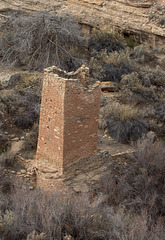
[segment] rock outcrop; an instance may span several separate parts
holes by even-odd
[[[74,17],[82,26],[90,29],[91,27],[101,28],[105,26],[113,27],[119,29],[126,35],[131,35],[135,37],[139,42],[147,42],[150,46],[155,47],[161,47],[165,49],[165,25],[159,23],[161,19],[165,16],[165,0],[144,0],[146,1],[138,0],[108,0],[104,1],[96,0],[75,0],[55,1],[51,0],[47,2],[43,0],[26,1],[10,1],[10,3],[5,2],[0,4],[0,11],[1,15],[4,15],[4,9],[7,8],[18,9],[22,8],[23,10],[30,11],[36,11],[43,10],[54,11],[59,14],[63,13],[68,14]]]

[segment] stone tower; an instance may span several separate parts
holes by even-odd
[[[95,154],[97,150],[97,136],[99,116],[100,100],[101,92],[100,81],[92,85],[89,84],[89,70],[87,67],[83,66],[75,72],[66,73],[66,72],[54,66],[44,70],[44,76],[41,107],[39,129],[39,134],[36,158],[40,160],[46,160],[59,170],[58,171],[62,173],[65,168],[83,158],[89,157]]]

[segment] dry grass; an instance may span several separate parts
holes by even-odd
[[[118,119],[122,121],[125,120],[136,119],[138,116],[138,109],[133,106],[125,104],[125,105],[120,104],[118,103],[114,103],[116,104],[112,104],[109,109],[109,115],[113,116],[113,117]]]
[[[110,116],[114,117],[115,119],[119,119],[121,121],[132,119],[134,119],[138,117],[138,113],[139,113],[137,108],[128,104],[121,104],[117,102],[112,103],[114,104],[110,103],[109,103],[104,106],[100,108],[99,128],[102,129],[106,129],[107,125],[107,118]]]
[[[142,118],[139,114],[136,108],[131,107],[133,106],[127,105],[122,105],[118,103],[113,105],[112,105],[110,109],[109,110],[109,115],[107,118],[107,128],[110,136],[117,140],[118,142],[127,143],[131,142],[132,141],[136,141],[144,135],[147,131],[149,126],[148,125]]]
[[[119,52],[115,51],[114,51],[111,53],[107,53],[106,51],[102,51],[100,54],[100,58],[104,59],[104,62],[108,64],[113,64],[114,66],[118,66],[123,63],[130,65],[131,65],[130,52],[127,50],[120,50]]]
[[[94,201],[90,198],[88,194],[84,194],[76,195],[71,192],[62,193],[62,191],[55,190],[51,193],[47,193],[40,190],[39,189],[31,192],[24,188],[17,182],[17,186],[14,190],[11,201],[6,210],[4,207],[4,212],[0,211],[0,219],[1,223],[0,228],[0,233],[4,240],[8,240],[25,239],[30,240],[35,239],[54,240],[68,239],[79,240],[102,240],[106,239],[119,240],[137,240],[142,239],[161,240],[164,233],[163,223],[160,218],[151,223],[150,221],[151,213],[143,210],[138,214],[129,210],[125,211],[125,207],[118,205],[117,208],[113,207],[113,201],[101,203],[100,204],[99,195],[95,197]],[[122,191],[118,187],[115,192],[113,187],[112,192],[115,193],[121,198]],[[105,193],[104,198],[108,194],[112,195],[110,190],[114,183],[110,182],[109,191]],[[118,198],[114,194],[113,199]]]

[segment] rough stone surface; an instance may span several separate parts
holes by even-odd
[[[58,170],[62,171],[67,167],[80,159],[89,157],[93,155],[97,152],[97,136],[99,116],[100,102],[101,91],[100,82],[97,82],[91,86],[88,82],[89,80],[89,69],[83,66],[76,71],[77,72],[67,73],[62,71],[54,66],[45,70],[45,75],[43,85],[42,99],[41,108],[39,130],[39,134],[36,159],[46,159],[48,162],[53,164]]]
[[[100,28],[107,26],[119,29],[124,33],[130,35],[134,36],[137,40],[144,43],[145,42],[152,47],[161,47],[165,50],[165,25],[161,26],[158,24],[160,20],[165,14],[165,0],[145,0],[147,1],[139,0],[115,0],[117,1],[110,0],[106,0],[102,1],[98,0],[93,1],[89,0],[68,0],[64,1],[50,0],[48,2],[44,0],[33,0],[25,1],[19,0],[15,1],[11,0],[12,1],[1,1],[0,9],[3,14],[4,9],[20,9],[21,6],[25,10],[35,12],[33,11],[45,10],[52,11],[52,12],[56,11],[57,14],[68,14],[78,21],[81,24],[83,33],[89,34],[93,27]]]
[[[20,171],[22,174],[26,174],[26,170],[25,169],[21,169]]]
[[[19,139],[20,138],[16,137],[10,140],[14,141],[19,141]]]

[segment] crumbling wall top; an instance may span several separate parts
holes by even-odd
[[[47,73],[57,74],[58,76],[63,78],[67,80],[68,79],[80,79],[78,78],[82,75],[84,75],[84,77],[89,78],[90,74],[89,76],[89,68],[84,65],[83,65],[75,71],[67,72],[66,71],[59,68],[55,66],[52,66],[45,69],[44,71]]]
[[[99,83],[101,82],[97,81],[93,84],[94,83],[90,84],[90,79],[89,68],[84,65],[83,65],[75,71],[69,72],[67,72],[55,66],[47,67],[49,68],[44,69],[44,73],[47,74],[53,74],[57,80],[59,78],[61,80],[68,81],[68,80],[72,81],[76,81],[81,83],[82,86],[88,89],[89,89],[89,91],[95,88],[101,84]]]

